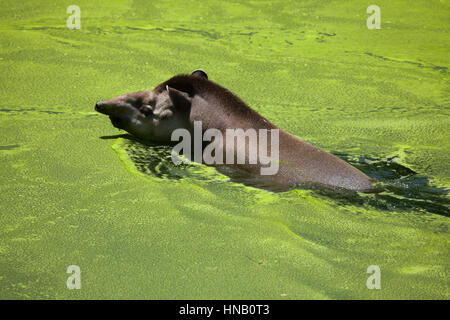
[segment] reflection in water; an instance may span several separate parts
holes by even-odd
[[[185,161],[178,165],[174,164],[171,157],[172,146],[164,145],[141,140],[129,134],[123,134],[125,135],[105,136],[100,138],[105,139],[111,139],[124,138],[123,143],[119,146],[124,150],[136,169],[141,173],[161,179],[165,179],[180,180],[190,178],[201,180],[214,180],[221,179],[220,174],[211,175],[210,171],[206,170],[207,167],[202,165]]]
[[[395,156],[379,159],[371,157],[354,157],[341,153],[335,153],[335,155],[348,162],[370,176],[382,182],[385,191],[367,198],[358,196],[352,197],[348,199],[352,202],[360,203],[366,201],[371,205],[377,208],[386,210],[407,211],[426,211],[447,216],[450,216],[450,201],[447,196],[449,192],[447,189],[435,187],[429,184],[429,179],[425,176],[419,174],[397,162],[399,157]]]
[[[337,192],[310,186],[306,187],[313,190],[319,196],[326,196],[333,199],[340,205],[370,206],[381,210],[394,211],[407,211],[428,212],[442,215],[450,216],[448,189],[434,187],[429,184],[429,179],[425,176],[418,174],[409,168],[397,162],[398,156],[385,158],[357,157],[342,153],[333,153],[337,156],[356,167],[371,177],[380,181],[384,189],[382,193],[372,194],[361,194],[353,192],[343,191]],[[130,135],[126,134],[121,136],[102,137],[102,139],[114,139],[120,137],[124,139],[120,147],[124,150],[139,172],[156,178],[177,180],[190,179],[214,181],[222,180],[220,173],[212,174],[206,166],[188,162],[176,165],[172,162],[171,155],[172,146],[155,144],[141,141]],[[231,181],[249,186],[276,192],[281,192],[290,190],[283,187],[264,185],[255,177],[228,167],[222,166],[216,170],[228,177]],[[296,186],[295,188],[305,188],[305,186]]]

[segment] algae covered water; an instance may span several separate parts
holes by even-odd
[[[0,233],[0,299],[37,299],[136,298],[159,299],[449,299],[449,202],[450,174],[448,53],[449,1],[376,1],[381,11],[381,28],[370,30],[367,26],[367,1],[108,1],[78,1],[81,16],[79,29],[67,29],[67,8],[71,3],[2,1],[0,49],[1,214]],[[344,195],[299,188],[274,193],[219,173],[211,167],[196,164],[176,166],[170,161],[170,148],[141,142],[113,128],[107,119],[93,111],[94,103],[123,93],[150,89],[178,73],[189,73],[198,67],[207,71],[210,79],[231,90],[266,118],[289,132],[340,157],[386,185],[386,191],[376,195]],[[81,290],[67,289],[67,268],[74,264],[81,269]],[[368,267],[378,265],[381,275],[381,289],[367,289]]]

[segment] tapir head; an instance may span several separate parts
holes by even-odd
[[[171,135],[174,130],[180,128],[184,128],[189,129],[189,115],[193,97],[192,94],[173,88],[168,85],[163,83],[150,91],[142,91],[125,94],[109,100],[96,102],[95,110],[103,114],[108,115],[114,127],[124,130],[142,139],[166,143],[171,141]],[[200,70],[195,70],[192,75],[206,77],[206,73]]]

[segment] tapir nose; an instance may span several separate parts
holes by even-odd
[[[103,107],[105,104],[105,102],[103,101],[98,101],[95,106],[95,110],[97,111],[101,111]]]

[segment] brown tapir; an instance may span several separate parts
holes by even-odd
[[[125,94],[110,100],[97,102],[94,110],[109,116],[113,126],[126,131],[139,138],[166,144],[173,144],[173,135],[177,129],[185,129],[190,135],[210,133],[208,141],[212,141],[216,149],[210,153],[217,159],[235,159],[244,154],[245,161],[229,162],[227,166],[233,167],[254,177],[261,185],[287,187],[298,185],[315,186],[365,192],[375,192],[379,190],[372,185],[376,182],[354,167],[333,155],[303,141],[276,126],[248,106],[240,99],[228,90],[209,80],[205,72],[197,68],[191,75],[178,75],[162,83],[152,90]],[[263,148],[267,148],[266,153],[273,156],[277,152],[277,157],[268,162],[261,159],[251,163],[249,160],[254,152],[260,152]],[[271,174],[262,174],[262,168],[275,164],[276,170]],[[245,144],[234,149],[234,140],[244,137]],[[250,140],[249,129],[256,131],[256,139]],[[267,141],[264,145],[259,138],[264,138],[266,132]],[[236,136],[226,134],[233,128]],[[201,153],[208,147],[203,143],[201,147]],[[233,144],[227,145],[227,139],[233,140]],[[201,129],[197,127],[200,122]],[[219,167],[220,161],[216,161]]]

